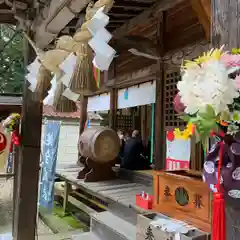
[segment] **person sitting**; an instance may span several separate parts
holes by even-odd
[[[118,162],[118,164],[122,162],[121,161],[123,157],[125,144],[124,135],[123,131],[119,130],[117,133],[119,137],[120,141],[120,150],[118,156],[117,164]]]
[[[121,164],[121,168],[123,168],[131,170],[142,170],[149,169],[150,167],[147,160],[141,155],[144,153],[144,149],[143,144],[141,139],[140,134],[138,130],[134,130],[131,138],[127,140],[125,144],[123,158]]]

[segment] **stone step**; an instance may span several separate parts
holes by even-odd
[[[91,231],[97,235],[101,240],[136,240],[136,226],[116,216],[110,212],[106,211],[106,212],[99,213],[92,215],[91,224]]]

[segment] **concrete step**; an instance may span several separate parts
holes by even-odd
[[[74,233],[68,232],[70,233],[63,234],[63,233],[47,235],[43,236],[39,236],[38,239],[41,240],[100,240],[95,234],[91,232],[81,233]]]
[[[74,240],[101,240],[95,233],[91,232],[86,232],[88,233],[82,233],[77,235],[73,235],[71,239]]]
[[[92,215],[91,224],[91,231],[97,235],[101,240],[136,240],[136,226],[116,216],[110,212],[106,211],[106,212],[99,213]]]

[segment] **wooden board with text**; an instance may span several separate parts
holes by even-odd
[[[172,218],[183,221],[189,224],[191,224],[204,231],[209,232],[211,231],[211,202],[210,193],[208,189],[206,184],[202,182],[201,175],[196,174],[190,171],[157,172],[155,171],[153,175],[154,177],[154,210],[163,214],[165,214]]]

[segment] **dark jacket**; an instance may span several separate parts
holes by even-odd
[[[121,163],[121,167],[126,169],[133,170],[141,170],[146,169],[148,164],[147,163],[145,159],[141,157],[141,153],[142,155],[144,152],[144,148],[141,140],[136,138],[131,138],[125,143],[124,152],[124,156]]]

